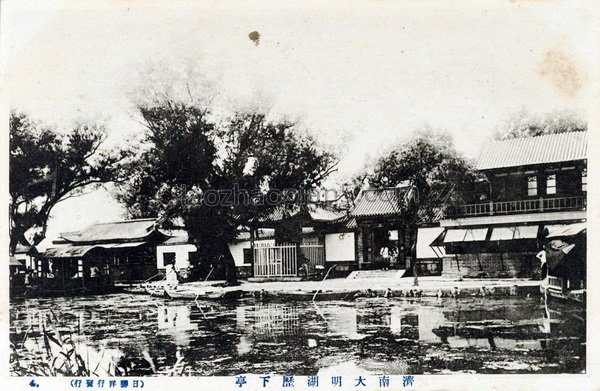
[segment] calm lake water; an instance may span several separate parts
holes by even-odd
[[[91,364],[112,359],[127,363],[131,375],[235,375],[243,373],[269,373],[303,375],[346,372],[373,374],[500,373],[580,373],[585,371],[585,309],[555,302],[546,307],[538,298],[470,298],[462,300],[426,298],[363,298],[350,302],[257,303],[251,298],[232,303],[173,301],[141,295],[118,294],[106,296],[73,298],[35,299],[12,303],[10,317],[11,339],[17,351],[41,349],[41,326],[54,327],[64,334],[71,334],[82,354]]]

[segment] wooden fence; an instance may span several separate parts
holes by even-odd
[[[298,264],[297,253],[297,246],[292,243],[283,243],[275,246],[259,247],[254,247],[254,277],[290,277],[298,275],[298,268],[303,265]],[[300,245],[300,253],[308,266],[309,273],[314,273],[316,265],[325,265],[324,245]]]
[[[282,245],[254,248],[254,277],[272,277],[277,276],[282,277],[297,276],[297,258],[296,245],[292,244],[282,244]]]

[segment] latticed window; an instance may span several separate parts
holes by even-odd
[[[557,194],[556,193],[556,174],[551,174],[547,176],[546,193],[546,194],[551,195]]]
[[[529,176],[528,179],[528,196],[536,196],[537,194],[537,177],[535,176]]]

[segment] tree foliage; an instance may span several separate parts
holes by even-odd
[[[142,149],[126,167],[128,179],[117,194],[117,199],[127,207],[130,217],[136,218],[160,215],[176,199],[185,198],[185,192],[199,186],[204,189],[208,188],[216,173],[215,163],[217,152],[214,140],[216,136],[214,125],[208,121],[206,111],[196,107],[188,106],[166,100],[162,106],[151,105],[138,107],[146,129],[143,141]]]
[[[67,199],[81,194],[88,186],[118,180],[120,171],[120,163],[127,155],[126,151],[109,151],[101,149],[106,137],[104,129],[98,125],[78,124],[65,134],[58,133],[54,129],[37,124],[24,114],[12,112],[10,118],[9,128],[10,132],[10,180],[9,189],[10,199],[9,210],[10,220],[11,252],[13,252],[18,242],[27,243],[26,235],[32,234],[31,244],[35,245],[44,238],[50,213],[56,204]]]
[[[583,119],[572,113],[561,112],[549,113],[545,115],[535,115],[522,111],[513,116],[510,120],[505,122],[495,134],[495,138],[499,140],[504,140],[516,138],[531,137],[549,134],[587,130],[587,124]]]
[[[442,132],[436,132],[429,129],[416,132],[411,140],[394,148],[386,155],[377,160],[372,175],[366,175],[371,187],[377,187],[395,186],[402,182],[408,182],[415,190],[414,202],[410,207],[406,215],[414,224],[431,219],[443,209],[451,205],[461,203],[469,196],[476,178],[476,173],[471,163],[460,155],[455,149],[450,135]]]
[[[198,250],[198,261],[205,263],[213,263],[220,259],[229,265],[233,262],[227,246],[235,237],[239,226],[250,226],[258,215],[268,213],[272,206],[263,202],[269,193],[286,189],[304,190],[319,184],[335,169],[336,161],[332,155],[320,149],[314,140],[293,123],[286,121],[270,121],[264,113],[250,112],[236,112],[228,121],[218,122],[211,118],[210,111],[191,104],[162,99],[139,108],[147,130],[144,145],[138,157],[129,167],[129,179],[121,188],[117,198],[127,207],[132,217],[168,216],[168,220],[181,219]],[[202,199],[207,192],[230,191],[234,190],[249,192],[247,202],[231,202],[208,206]]]

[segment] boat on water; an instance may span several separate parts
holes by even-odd
[[[170,286],[166,280],[161,280],[142,284],[145,293],[155,297],[166,297],[166,290],[169,290],[173,292],[178,291],[201,290],[215,290],[226,285],[226,281],[222,280],[191,282],[174,286]],[[179,293],[173,293],[174,296],[179,296]]]
[[[331,300],[350,300],[354,299],[356,291],[329,291],[317,290],[307,291],[299,290],[297,291],[277,292],[276,297],[283,300],[290,301],[309,301],[316,300],[314,301]]]
[[[226,288],[212,289],[187,287],[177,287],[173,289],[166,288],[164,291],[165,296],[172,299],[195,300],[235,300],[241,298],[243,293],[241,289],[230,289]]]
[[[143,286],[145,292],[151,296],[156,297],[161,297],[165,296],[165,288],[163,284],[147,284]]]
[[[565,290],[565,291],[555,286],[561,284],[561,282],[554,282],[553,285],[549,284],[542,285],[541,289],[543,294],[545,294],[548,298],[553,299],[581,304],[586,304],[586,289],[579,289]]]
[[[476,321],[447,322],[434,328],[432,331],[436,336],[440,337],[443,343],[448,343],[448,337],[456,337],[468,339],[488,339],[492,347],[495,347],[494,338],[505,338],[523,341],[524,340],[541,339],[547,338],[549,331],[549,320],[540,318],[531,320],[511,321],[500,319],[492,319]]]
[[[577,223],[556,228],[546,234],[544,248],[537,256],[542,263],[542,273],[544,278],[540,287],[541,293],[551,299],[557,299],[585,305],[586,299],[586,223]]]

